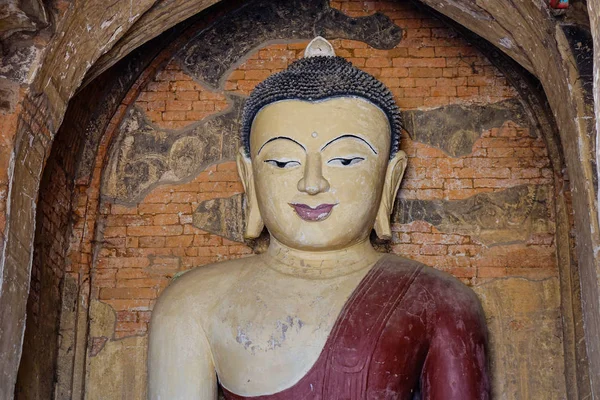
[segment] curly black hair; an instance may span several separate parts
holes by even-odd
[[[250,95],[245,104],[242,117],[241,140],[247,155],[250,155],[249,137],[252,123],[257,113],[265,106],[271,103],[283,100],[297,100],[316,101],[329,98],[354,96],[366,99],[383,110],[389,121],[391,129],[391,139],[390,160],[399,149],[399,145],[402,126],[400,111],[389,89],[381,82],[369,74],[355,67],[345,59],[335,56],[315,56],[301,59],[292,63],[286,70],[272,75],[257,85]]]

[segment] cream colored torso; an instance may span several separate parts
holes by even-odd
[[[334,273],[324,272],[325,278],[289,275],[297,272],[285,265],[274,265],[274,260],[262,255],[200,267],[182,276],[165,291],[155,309],[150,344],[151,351],[158,348],[173,352],[173,341],[198,352],[198,342],[204,343],[203,350],[192,356],[206,359],[203,366],[198,367],[195,362],[186,362],[179,357],[159,357],[173,361],[173,366],[168,361],[152,368],[150,382],[162,385],[166,398],[186,398],[190,396],[189,387],[180,387],[169,372],[185,369],[187,374],[197,374],[196,382],[208,382],[207,376],[217,372],[222,385],[236,394],[254,396],[275,393],[292,386],[305,375],[316,361],[339,314],[349,296],[381,255],[376,252],[367,255],[365,264],[338,276]],[[168,321],[168,315],[176,310],[175,321]],[[217,399],[208,393],[203,399]]]

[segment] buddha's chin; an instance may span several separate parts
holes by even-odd
[[[328,229],[318,229],[319,223],[317,222],[307,221],[303,223],[310,226],[303,226],[299,229],[293,232],[287,232],[282,235],[280,234],[275,236],[278,241],[287,246],[296,250],[311,251],[332,251],[344,249],[365,240],[366,235],[358,232],[349,232],[338,229],[333,232]]]

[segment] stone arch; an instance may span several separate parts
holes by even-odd
[[[190,6],[182,2],[146,2],[136,2],[136,9],[126,13],[119,8],[106,10],[102,2],[87,8],[70,10],[65,22],[57,29],[65,35],[57,34],[50,47],[35,81],[34,88],[23,102],[23,111],[15,141],[8,206],[9,213],[2,259],[2,289],[0,293],[0,308],[3,322],[0,328],[0,354],[7,372],[2,375],[3,396],[10,398],[15,379],[14,375],[21,351],[21,339],[25,315],[25,304],[29,287],[36,202],[42,170],[51,148],[52,142],[65,114],[66,107],[90,66],[95,64],[94,74],[99,74],[111,63],[161,32],[210,6],[214,2],[200,2]],[[569,91],[568,85],[579,89],[578,72],[569,66],[574,57],[564,33],[558,28],[544,7],[536,8],[523,1],[511,6],[528,13],[537,24],[523,23],[523,28],[518,29],[510,18],[515,12],[514,8],[504,9],[491,1],[459,8],[452,2],[439,3],[425,0],[439,11],[492,42],[540,79],[547,94],[561,134],[561,141],[574,190],[575,225],[577,229],[578,254],[584,286],[583,295],[586,300],[586,337],[596,338],[598,316],[595,310],[598,299],[595,267],[597,263],[598,233],[592,183],[591,146],[587,136],[585,100],[581,90]],[[539,53],[550,43],[550,57],[563,67],[555,70],[547,66],[555,64]],[[68,54],[72,57],[66,77],[59,76]],[[101,44],[85,52],[86,44],[91,40]],[[144,21],[157,29],[144,30]],[[595,367],[599,360],[591,356],[590,364]],[[164,13],[164,6],[179,12]],[[109,56],[102,58],[101,54],[110,48]],[[569,98],[568,108],[559,102]],[[589,354],[599,354],[592,346]],[[597,345],[592,339],[587,346]],[[522,39],[530,35],[535,39]],[[80,42],[71,42],[74,37]]]

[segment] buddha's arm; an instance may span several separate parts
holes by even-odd
[[[458,292],[446,293],[439,298],[447,298],[447,303],[438,308],[435,317],[430,321],[434,324],[429,348],[421,376],[422,400],[486,400],[490,398],[490,387],[487,366],[486,347],[487,333],[484,316],[475,294],[465,287]]]
[[[209,344],[199,323],[184,311],[186,307],[168,298],[161,298],[153,311],[149,337],[148,378],[148,399],[153,400],[169,400],[184,399],[217,400],[217,381]]]

